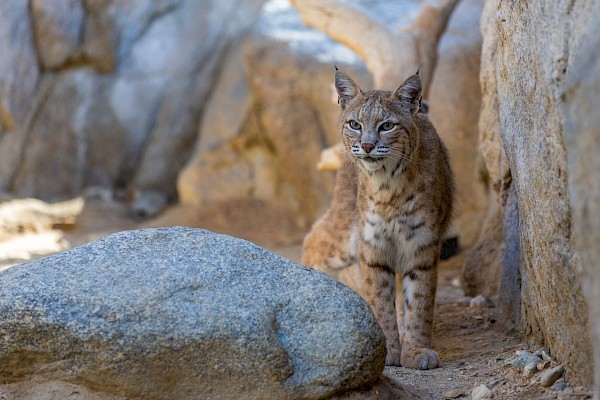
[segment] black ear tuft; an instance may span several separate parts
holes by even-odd
[[[403,105],[410,110],[411,114],[414,114],[418,112],[420,108],[420,102],[422,94],[422,89],[421,80],[418,73],[408,78],[404,83],[393,92],[392,96],[400,100]]]
[[[349,103],[353,101],[358,95],[360,91],[359,87],[356,84],[349,76],[340,70],[336,68],[334,80],[336,90],[338,94],[338,103],[342,109],[345,109]]]

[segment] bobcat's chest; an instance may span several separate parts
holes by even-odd
[[[371,195],[365,194],[360,212],[360,222],[359,227],[362,239],[378,252],[379,257],[398,272],[405,272],[411,268],[418,256],[419,249],[433,240],[434,235],[427,221],[427,216],[422,197],[418,194],[405,194],[391,191],[377,195]]]

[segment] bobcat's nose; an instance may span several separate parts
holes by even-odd
[[[375,147],[375,145],[371,143],[361,143],[361,146],[363,150],[367,153],[370,153]]]

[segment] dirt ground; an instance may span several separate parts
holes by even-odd
[[[565,378],[559,379],[555,385],[549,388],[543,388],[538,384],[543,371],[538,373],[532,378],[524,378],[521,369],[505,365],[506,360],[514,355],[517,350],[536,351],[524,347],[516,336],[505,333],[499,328],[497,307],[471,307],[460,288],[460,272],[469,250],[464,248],[460,254],[441,263],[439,274],[439,284],[435,311],[433,348],[438,352],[442,365],[435,370],[420,371],[397,367],[387,367],[383,374],[395,386],[403,388],[401,399],[471,399],[472,389],[484,384],[490,389],[494,399],[591,399],[591,393],[581,388],[571,387]],[[212,207],[207,205],[200,210],[178,206],[170,209],[157,218],[147,221],[136,219],[131,216],[124,205],[96,198],[89,198],[75,225],[55,226],[53,232],[61,237],[60,241],[62,248],[78,246],[116,231],[148,227],[181,225],[204,228],[249,240],[287,258],[298,261],[300,257],[301,241],[306,229],[300,227],[280,210],[268,209],[261,202],[222,204]],[[0,251],[0,270],[22,260],[4,260]],[[371,393],[363,399],[378,398]],[[32,258],[38,258],[42,254],[33,254]],[[358,400],[363,397],[352,396]]]

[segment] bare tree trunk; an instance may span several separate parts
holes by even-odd
[[[420,64],[420,74],[424,84],[423,88],[424,97],[428,99],[428,94],[437,61],[437,47],[440,39],[445,30],[450,17],[453,11],[460,0],[428,0],[423,6],[420,12],[409,29],[409,31],[414,37]]]
[[[294,6],[300,14],[304,23],[322,31],[335,40],[346,45],[360,56],[373,76],[377,89],[393,90],[409,76],[419,69],[423,84],[424,97],[427,97],[431,79],[437,58],[437,44],[446,27],[449,18],[459,0],[427,0],[413,23],[408,29],[397,32],[393,31],[351,6],[335,0],[291,0]]]

